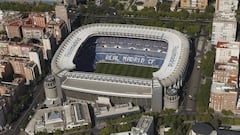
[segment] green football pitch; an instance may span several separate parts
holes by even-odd
[[[158,68],[146,67],[141,66],[137,66],[122,64],[105,63],[97,63],[95,72],[97,73],[110,74],[114,75],[127,76],[143,78],[152,78],[152,73],[158,70]]]

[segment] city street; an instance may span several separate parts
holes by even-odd
[[[182,113],[196,113],[196,96],[198,92],[201,82],[201,73],[200,66],[201,60],[203,57],[205,53],[206,47],[208,47],[207,41],[206,37],[202,36],[198,36],[200,37],[196,39],[194,47],[195,47],[195,54],[196,54],[192,63],[189,64],[193,64],[189,66],[191,67],[192,65],[192,72],[187,83],[185,88],[186,94],[184,98],[182,111],[184,112]]]

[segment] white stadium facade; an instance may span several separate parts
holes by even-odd
[[[54,56],[51,63],[52,73],[56,75],[57,80],[58,88],[62,90],[66,98],[77,98],[85,100],[96,101],[100,97],[105,97],[110,99],[112,103],[117,104],[131,102],[153,111],[159,111],[164,108],[170,108],[177,109],[179,96],[177,91],[181,87],[185,77],[186,71],[188,67],[189,49],[190,48],[188,39],[181,33],[175,30],[164,28],[137,25],[117,24],[96,23],[83,26],[74,31],[66,38],[57,51]],[[111,75],[89,72],[73,71],[77,68],[76,63],[73,62],[78,52],[91,37],[97,37],[95,43],[99,44],[95,49],[96,53],[95,58],[95,63],[100,62],[105,62],[126,64],[142,66],[156,67],[160,69],[153,73],[153,79],[148,79]],[[111,41],[105,41],[106,39]]]

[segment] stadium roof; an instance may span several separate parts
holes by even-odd
[[[93,94],[105,95],[118,96],[124,97],[143,98],[150,98],[152,97],[151,88],[151,80],[147,80],[143,79],[123,77],[113,76],[107,75],[108,77],[112,77],[112,80],[103,80],[102,77],[106,77],[105,75],[89,73],[75,72],[75,76],[68,75],[73,73],[68,72],[64,75],[67,77],[62,84],[62,88],[65,89],[82,92],[90,92]],[[119,79],[128,80],[125,82],[121,82],[115,81]],[[141,83],[136,83],[138,82],[143,82]],[[137,82],[135,83],[132,82]]]
[[[148,39],[164,41],[168,43],[168,49],[166,57],[164,62],[161,68],[157,72],[153,73],[153,76],[159,79],[160,83],[164,86],[170,86],[179,82],[182,78],[186,69],[188,61],[189,51],[189,43],[187,38],[181,33],[177,31],[171,29],[155,27],[147,26],[134,25],[118,24],[106,24],[101,23],[97,24],[92,24],[83,26],[79,28],[70,34],[64,41],[55,54],[52,61],[51,65],[53,73],[57,73],[63,70],[70,70],[75,68],[75,63],[74,65],[73,60],[79,48],[84,42],[87,38],[94,36],[108,36],[127,37]]]

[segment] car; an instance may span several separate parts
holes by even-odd
[[[197,62],[200,64],[201,62],[200,58]]]

